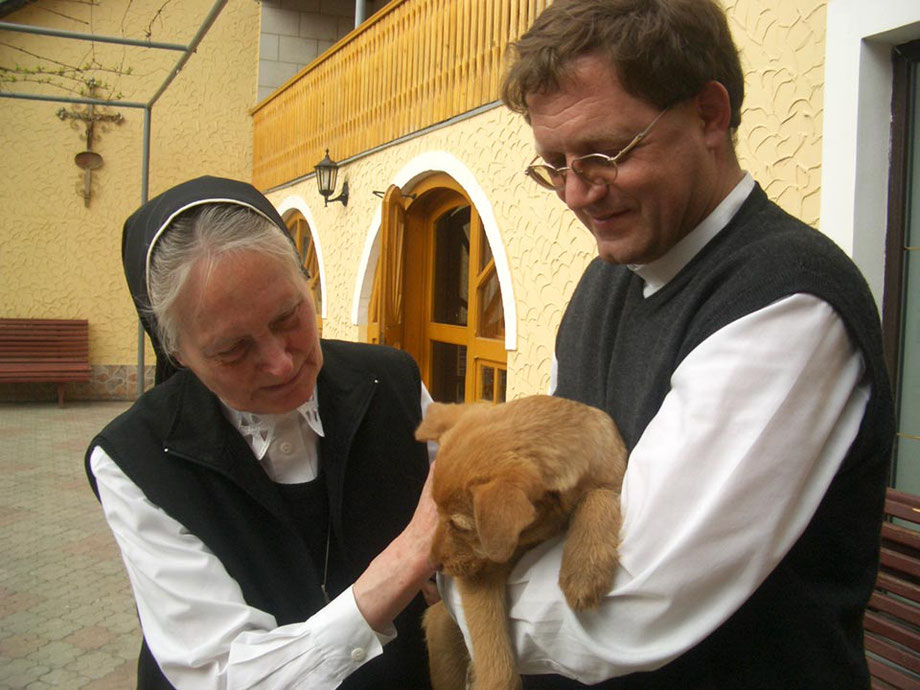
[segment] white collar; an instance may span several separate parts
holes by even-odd
[[[295,416],[299,415],[319,437],[324,437],[324,432],[318,409],[317,394],[315,389],[313,394],[309,400],[294,410],[280,414],[259,414],[238,411],[221,401],[228,419],[243,436],[252,449],[257,459],[261,461],[264,457],[274,437],[276,428],[283,422]]]
[[[695,228],[670,249],[665,255],[645,265],[631,264],[627,267],[641,277],[645,283],[642,296],[648,298],[667,284],[711,240],[725,227],[738,211],[753,189],[755,183],[750,173],[745,173],[742,179],[709,215]]]

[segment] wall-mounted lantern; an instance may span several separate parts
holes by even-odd
[[[338,164],[330,158],[328,149],[326,149],[326,154],[322,161],[316,164],[315,169],[317,184],[319,193],[324,197],[324,207],[330,202],[340,201],[346,207],[349,193],[347,180],[343,184],[342,191],[337,197],[329,199],[334,192],[338,169]]]

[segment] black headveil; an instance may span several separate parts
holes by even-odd
[[[165,355],[156,335],[153,318],[149,311],[149,300],[147,280],[147,270],[152,249],[179,214],[199,205],[221,203],[233,204],[250,208],[267,218],[289,236],[285,223],[270,202],[254,186],[241,181],[209,176],[203,176],[180,184],[151,199],[137,210],[125,221],[122,242],[122,258],[127,283],[143,326],[150,337],[157,357],[155,383],[159,383],[174,372],[175,368]]]

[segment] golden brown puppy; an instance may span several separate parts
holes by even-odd
[[[433,541],[432,560],[441,563],[443,571],[456,578],[472,645],[472,674],[475,690],[508,690],[521,686],[508,636],[505,584],[513,564],[526,549],[567,529],[559,581],[570,607],[577,610],[595,607],[611,585],[616,564],[620,521],[619,494],[626,463],[626,449],[610,417],[598,409],[569,400],[547,396],[530,396],[495,406],[486,404],[430,405],[416,433],[416,439],[439,441],[432,488],[440,519]],[[428,610],[425,621],[434,690],[461,690],[466,686],[469,662],[462,634],[441,602]]]

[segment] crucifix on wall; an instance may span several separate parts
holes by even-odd
[[[85,131],[86,150],[76,154],[74,160],[76,165],[83,170],[83,184],[82,193],[85,207],[89,206],[91,195],[91,179],[92,171],[102,166],[103,162],[102,155],[92,150],[96,124],[102,122],[109,122],[120,125],[125,119],[120,113],[108,114],[97,112],[95,104],[89,104],[84,111],[73,108],[69,110],[62,107],[56,114],[63,121],[71,120],[84,123]],[[96,83],[91,79],[88,85],[88,96],[93,99],[96,95]]]

